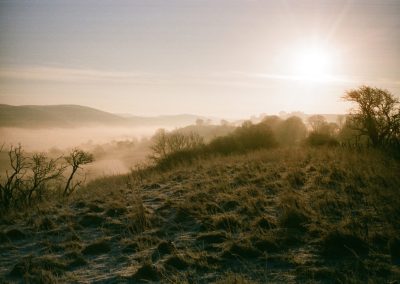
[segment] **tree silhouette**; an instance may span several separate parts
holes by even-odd
[[[191,132],[187,134],[184,134],[178,131],[175,131],[167,133],[164,129],[159,129],[156,133],[152,138],[153,143],[150,147],[152,154],[150,155],[150,159],[157,161],[164,159],[169,155],[180,151],[189,150],[202,146],[204,143],[204,139],[198,134],[194,132]]]
[[[47,182],[61,178],[64,171],[66,167],[58,163],[59,158],[57,159],[50,159],[43,153],[37,153],[32,156],[30,165],[30,169],[32,173],[29,179],[29,185],[26,190],[27,190],[26,194],[27,202],[31,203],[33,193],[39,194],[41,190]]]
[[[400,100],[388,91],[377,88],[373,88],[368,86],[362,86],[357,89],[349,90],[342,98],[345,100],[356,104],[356,108],[352,110],[349,117],[349,121],[352,128],[356,130],[360,135],[364,135],[368,137],[374,147],[395,143],[399,143],[400,135]]]
[[[22,187],[23,182],[23,178],[29,166],[28,160],[25,156],[21,144],[17,147],[11,146],[10,151],[9,149],[8,154],[10,165],[11,171],[6,171],[6,175],[4,183],[0,183],[0,207],[4,207],[6,210],[10,207],[15,198],[16,191],[19,191]]]
[[[294,145],[305,139],[307,135],[307,129],[301,118],[300,118],[296,116],[291,116],[282,122],[279,128],[276,132],[277,132],[277,138],[279,142],[283,145]]]
[[[64,196],[70,195],[75,189],[81,185],[82,181],[80,181],[73,183],[72,181],[76,173],[81,167],[83,165],[90,163],[94,161],[94,158],[92,154],[79,149],[75,149],[68,155],[70,156],[65,157],[65,161],[71,166],[71,173],[67,181],[64,191]]]
[[[324,116],[320,115],[313,115],[308,118],[308,122],[310,126],[312,131],[315,132],[321,132],[322,128],[327,124],[327,122]]]

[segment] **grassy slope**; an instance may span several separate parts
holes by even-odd
[[[47,204],[35,209],[1,218],[0,233],[0,275],[6,280],[18,280],[24,274],[35,280],[53,281],[58,280],[127,282],[136,283],[141,279],[171,283],[207,283],[215,281],[219,283],[288,283],[295,282],[318,283],[357,283],[361,282],[382,283],[400,278],[400,241],[396,238],[400,233],[400,164],[376,153],[352,153],[342,149],[280,149],[230,157],[209,159],[163,172],[147,172],[134,174],[129,179],[125,176],[101,179],[92,183],[66,203]]]

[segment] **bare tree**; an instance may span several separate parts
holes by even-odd
[[[83,181],[78,181],[74,183],[73,184],[73,179],[76,173],[83,165],[88,164],[94,161],[94,158],[92,154],[78,149],[74,149],[68,156],[64,158],[67,163],[71,166],[71,173],[67,181],[64,191],[64,196],[70,195],[73,192],[81,185]]]
[[[40,190],[44,187],[47,182],[55,180],[61,178],[64,171],[66,167],[65,165],[60,165],[58,162],[60,158],[54,159],[50,159],[43,153],[39,153],[33,155],[31,159],[30,168],[32,173],[28,181],[28,183],[25,196],[26,196],[28,202],[30,203],[32,199],[32,195]]]
[[[197,133],[195,132],[191,132],[187,135],[186,136],[186,148],[189,149],[193,149],[201,146],[204,145],[204,138]]]
[[[15,198],[16,191],[22,188],[23,184],[23,178],[26,173],[28,167],[28,163],[27,159],[24,155],[21,144],[17,147],[11,146],[9,152],[8,150],[8,155],[10,163],[11,171],[6,170],[6,175],[4,183],[0,183],[0,205],[6,209],[10,207]]]
[[[398,143],[400,138],[400,100],[388,91],[377,88],[373,88],[368,86],[362,86],[359,88],[348,91],[342,98],[347,101],[355,103],[356,107],[351,112],[349,116],[350,123],[352,128],[358,131],[360,135],[368,136],[373,146],[376,147],[395,142]]]
[[[198,133],[192,132],[188,134],[184,134],[180,132],[176,131],[168,133],[163,129],[161,129],[152,137],[153,144],[151,147],[152,153],[149,157],[156,162],[165,158],[170,154],[180,151],[193,149],[199,147],[204,144],[204,139]]]
[[[166,129],[159,129],[152,138],[152,142],[153,142],[152,146],[149,148],[152,150],[152,154],[150,157],[151,159],[156,160],[161,159],[166,157],[167,153],[167,134],[165,130]]]
[[[324,116],[320,115],[313,115],[308,118],[308,122],[310,126],[312,131],[315,132],[320,132],[324,125],[328,123],[327,122]]]
[[[183,150],[186,148],[187,144],[187,138],[183,133],[177,132],[171,132],[167,137],[167,148],[169,153],[171,153]]]

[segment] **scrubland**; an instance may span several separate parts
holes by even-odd
[[[75,149],[66,156],[51,158],[42,153],[27,156],[19,145],[8,152],[11,169],[0,182],[0,282],[54,283],[59,282],[86,283],[375,283],[396,283],[400,278],[400,123],[400,101],[385,90],[363,86],[358,89],[348,91],[343,98],[359,105],[344,121],[328,122],[321,114],[309,117],[307,126],[299,117],[280,118],[276,116],[267,116],[258,124],[246,120],[241,126],[226,125],[211,126],[199,121],[198,125],[170,131],[159,129],[150,140],[118,142],[95,147],[93,153]],[[137,164],[129,173],[92,179],[88,184],[78,177],[83,167],[99,158],[103,162],[128,155],[136,155],[150,153],[145,164]]]
[[[0,218],[0,282],[52,283],[56,282],[101,283],[369,283],[393,283],[400,278],[400,173],[400,162],[391,157],[373,149],[356,150],[339,147],[317,147],[296,146],[257,150],[246,153],[200,157],[180,162],[166,168],[151,167],[134,169],[130,174],[95,179],[69,198],[53,198],[30,207],[4,213]]]

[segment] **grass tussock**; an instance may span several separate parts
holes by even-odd
[[[200,158],[190,164],[178,164],[168,169],[146,168],[127,176],[116,176],[95,180],[63,202],[55,201],[36,208],[14,212],[0,218],[0,275],[5,281],[56,282],[119,282],[144,283],[148,282],[179,283],[385,283],[399,279],[400,247],[400,205],[398,197],[400,188],[400,162],[377,151],[350,151],[338,147],[305,148],[296,148],[260,150],[232,155]]]

